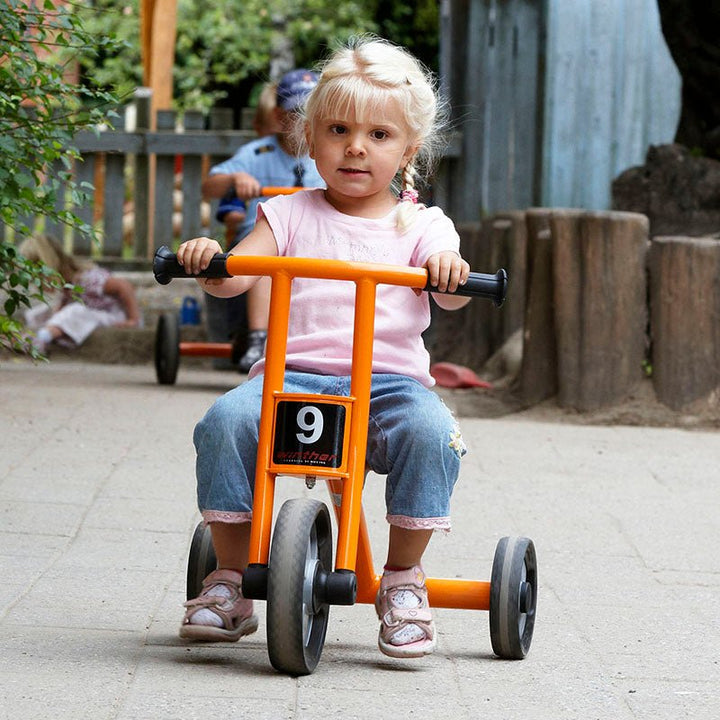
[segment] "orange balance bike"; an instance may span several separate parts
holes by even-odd
[[[362,501],[371,383],[376,287],[381,283],[429,290],[426,269],[386,265],[290,257],[254,257],[217,254],[202,276],[265,275],[273,278],[259,436],[249,561],[243,580],[243,594],[249,598],[266,600],[267,642],[270,662],[279,672],[305,676],[316,669],[325,641],[330,605],[373,604],[382,578],[375,572]],[[333,396],[283,393],[286,345],[292,280],[299,277],[355,282],[354,337],[350,396]],[[496,546],[490,582],[462,579],[427,578],[430,607],[489,610],[490,639],[494,653],[504,659],[524,659],[532,641],[537,601],[537,563],[533,541],[523,537],[503,537]],[[327,503],[308,498],[290,499],[282,505],[273,528],[275,480],[278,475],[302,476],[310,489],[319,477],[326,481],[337,520],[337,540],[333,562],[333,530]],[[188,558],[187,599],[199,596],[204,578],[217,567],[209,530],[200,522],[195,531]],[[473,273],[458,294],[488,297],[501,305],[508,281],[504,269],[494,274]],[[153,262],[156,279],[164,285],[173,277],[189,277],[169,249],[160,247]]]
[[[231,342],[221,342],[181,341],[180,324],[177,312],[165,312],[159,316],[156,328],[154,351],[154,357],[157,382],[161,384],[175,384],[180,363],[181,356],[192,357],[202,357],[225,358],[235,363],[239,361],[242,351]],[[291,194],[305,188],[299,187],[266,186],[261,189],[261,197],[267,197]]]

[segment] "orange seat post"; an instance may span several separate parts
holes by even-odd
[[[283,391],[292,278],[288,273],[281,271],[270,272],[272,282],[262,400],[258,443],[249,557],[250,564],[268,564],[274,504],[275,474],[268,470],[271,462],[274,410],[274,393]]]

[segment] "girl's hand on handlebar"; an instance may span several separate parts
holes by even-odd
[[[431,255],[428,259],[425,266],[427,270],[430,283],[439,292],[455,292],[460,285],[466,284],[470,271],[470,266],[458,253],[447,251]]]
[[[215,254],[223,252],[222,248],[217,241],[206,237],[200,237],[182,243],[178,249],[177,254],[177,260],[185,269],[188,275],[196,275],[207,268]],[[222,278],[218,280],[222,283]]]

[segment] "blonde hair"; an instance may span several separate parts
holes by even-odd
[[[445,125],[446,109],[438,97],[433,76],[419,61],[406,50],[383,39],[372,36],[362,36],[349,41],[347,45],[336,50],[322,66],[319,82],[310,94],[304,108],[304,127],[311,132],[315,123],[329,117],[346,117],[352,114],[361,122],[384,115],[389,102],[394,100],[402,110],[404,124],[410,136],[410,145],[418,147],[415,155],[402,171],[394,189],[401,194],[407,190],[414,191],[416,179],[428,175],[443,141],[442,132]],[[418,208],[414,201],[407,199],[400,203],[398,210],[398,227],[402,233],[412,224]]]
[[[87,265],[66,253],[54,239],[45,235],[40,235],[33,237],[27,237],[18,248],[18,253],[28,260],[35,262],[41,262],[46,266],[58,273],[66,283],[71,283],[79,271],[86,269]]]

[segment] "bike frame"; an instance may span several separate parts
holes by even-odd
[[[282,257],[248,257],[229,255],[227,259],[227,272],[231,275],[265,275],[271,277],[272,284],[259,435],[249,558],[250,566],[268,567],[276,478],[279,474],[324,478],[328,485],[338,523],[335,570],[355,573],[357,580],[356,602],[373,604],[381,581],[375,570],[362,502],[370,400],[376,292],[378,283],[423,289],[428,281],[425,269],[340,261]],[[350,396],[346,397],[284,393],[283,389],[292,280],[296,277],[352,281],[355,285],[355,308]],[[340,405],[345,408],[346,417],[341,466],[330,468],[312,465],[283,464],[272,460],[278,402],[309,399],[314,402]],[[490,583],[463,579],[427,578],[430,606],[487,610],[490,605]]]

